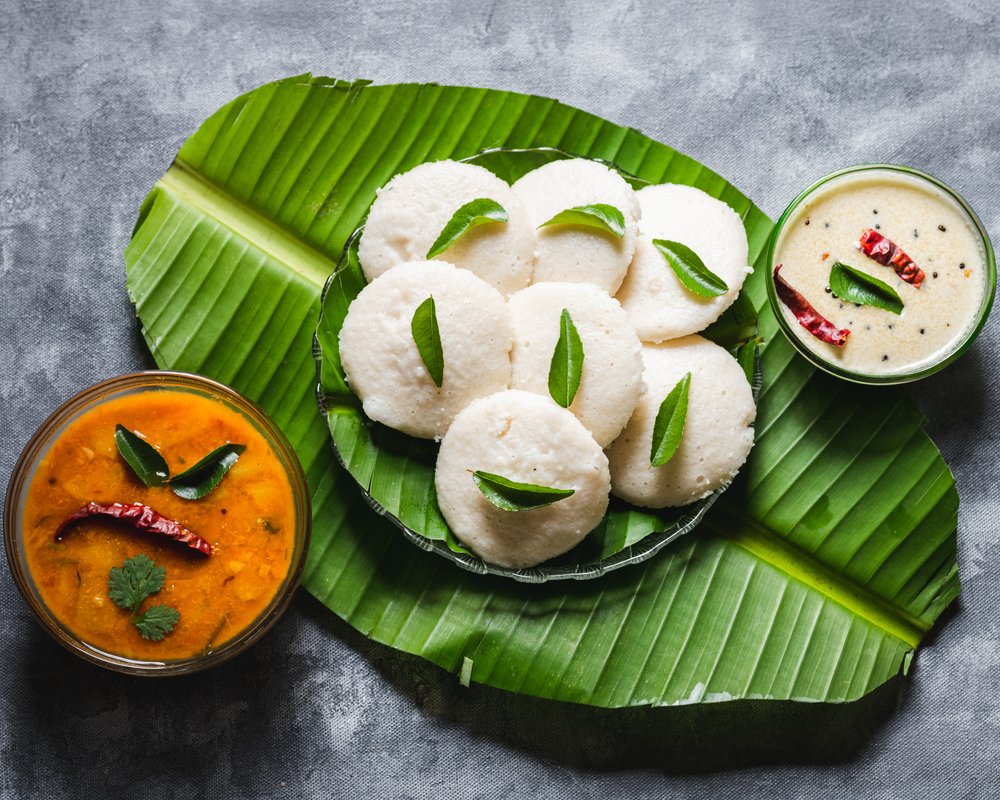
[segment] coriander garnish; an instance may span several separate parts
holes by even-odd
[[[110,570],[108,581],[108,593],[113,602],[122,608],[131,610],[131,621],[135,624],[143,638],[154,641],[162,640],[166,634],[173,630],[181,615],[175,608],[164,605],[152,606],[142,613],[138,613],[139,606],[146,597],[159,591],[165,582],[166,571],[164,566],[155,566],[154,562],[142,553],[133,558],[125,560],[122,567],[115,567]]]

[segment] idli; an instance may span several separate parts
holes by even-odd
[[[597,162],[584,159],[569,159],[549,163],[527,174],[513,184],[512,189],[521,198],[537,237],[536,255],[532,282],[584,282],[594,284],[613,295],[622,283],[634,252],[640,208],[635,192],[617,172]],[[604,203],[617,208],[623,216],[625,232],[621,238],[601,229],[582,224],[559,224],[538,228],[560,213],[577,207]]]
[[[618,302],[597,286],[583,283],[538,283],[518,292],[507,301],[514,327],[514,345],[511,352],[512,374],[511,387],[549,396],[548,378],[554,350],[560,336],[562,310],[567,309],[580,338],[584,354],[581,380],[573,401],[568,407],[591,433],[601,447],[608,445],[622,430],[639,400],[642,390],[642,347],[633,327]]]
[[[367,280],[371,281],[397,265],[426,257],[432,246],[458,209],[471,201],[482,198],[492,199],[502,205],[508,216],[508,222],[488,222],[469,229],[443,253],[433,257],[470,271],[507,296],[528,285],[532,274],[535,248],[535,232],[518,197],[505,182],[482,167],[447,160],[422,164],[407,172],[396,176],[377,192],[377,197],[370,209],[359,245],[359,259]]]
[[[616,295],[643,342],[657,342],[682,336],[703,330],[734,302],[749,271],[747,238],[741,219],[728,205],[693,187],[671,184],[643,187],[636,194],[643,210],[634,255],[626,277]],[[709,270],[723,280],[729,288],[725,294],[712,298],[703,297],[686,288],[677,277],[663,255],[651,242],[656,239],[678,242],[693,250]]]
[[[684,505],[704,498],[734,477],[744,462],[753,444],[753,423],[756,411],[751,388],[740,365],[723,348],[696,334],[658,344],[643,344],[644,380],[647,390],[622,433],[606,450],[610,464],[613,493],[631,503],[652,508]],[[649,466],[654,423],[662,401],[689,371],[691,376],[687,414],[680,445],[670,460],[659,468]]]
[[[438,504],[451,530],[466,546],[485,561],[505,567],[520,568],[533,566],[571,549],[601,522],[608,504],[609,482],[608,461],[600,447],[575,416],[546,397],[513,389],[474,401],[456,417],[441,443],[435,477]],[[480,490],[473,477],[474,470],[502,476],[514,482],[574,491],[573,495],[543,507],[519,511],[503,510],[492,503]]]
[[[511,372],[509,357],[513,334],[509,311],[500,293],[470,272],[443,262],[412,261],[398,266],[368,284],[351,304],[340,333],[340,358],[350,386],[361,400],[366,414],[372,419],[419,438],[442,438],[455,416],[473,400],[507,388]],[[429,297],[433,297],[444,362],[442,386],[438,387],[429,373],[410,330],[414,312]]]

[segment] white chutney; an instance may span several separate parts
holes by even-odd
[[[845,174],[822,183],[787,218],[775,243],[772,264],[782,264],[780,275],[832,324],[852,332],[842,347],[820,341],[799,324],[790,309],[782,303],[779,308],[798,340],[817,357],[845,371],[875,376],[903,375],[920,372],[944,360],[962,346],[978,323],[989,274],[981,236],[971,216],[943,189],[916,175],[884,169],[872,169]],[[830,290],[830,269],[838,261],[868,274],[894,288],[905,306],[900,315],[872,306],[856,304],[838,297]],[[891,266],[884,266],[864,254],[858,245],[862,234],[871,228],[900,247],[926,275],[918,288],[900,279]]]

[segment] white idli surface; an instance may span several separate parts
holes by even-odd
[[[548,377],[552,356],[560,335],[562,309],[567,309],[579,334],[584,352],[583,368],[580,386],[569,408],[590,432],[600,446],[605,447],[618,435],[628,420],[641,395],[643,367],[640,342],[627,316],[617,301],[595,285],[578,283],[539,283],[517,293],[508,300],[514,327],[514,346],[511,352],[512,374],[511,387],[549,396]]]
[[[634,255],[626,277],[616,295],[643,342],[658,342],[703,330],[734,302],[748,273],[748,245],[745,230],[739,216],[726,204],[693,187],[671,184],[643,187],[636,194],[642,207],[642,217]],[[704,298],[684,287],[663,256],[652,244],[653,238],[680,242],[694,251],[709,269],[727,284],[729,292],[716,298]]]
[[[482,167],[450,161],[424,163],[394,178],[377,192],[377,197],[370,210],[359,245],[359,259],[368,282],[399,264],[424,258],[458,208],[475,199],[488,198],[500,203],[508,214],[508,223],[485,223],[468,230],[447,250],[434,258],[473,272],[506,296],[528,285],[533,271],[535,232],[518,197],[505,182]]]
[[[509,352],[513,334],[508,307],[499,292],[471,273],[439,261],[419,261],[399,265],[365,287],[350,306],[340,334],[340,355],[349,384],[369,417],[408,434],[423,438],[441,438],[456,415],[473,400],[507,388],[510,380]],[[442,387],[437,387],[424,364],[411,332],[412,313],[430,296],[434,298],[444,360]]]
[[[570,159],[548,163],[524,176],[511,187],[522,200],[537,237],[536,258],[532,282],[585,282],[599,286],[606,292],[613,295],[622,283],[634,253],[640,207],[634,191],[618,173],[597,162],[584,159]],[[562,224],[537,228],[561,212],[576,207],[599,203],[613,206],[621,210],[625,223],[625,235],[620,239],[609,233],[589,226]]]
[[[684,505],[704,498],[736,475],[752,447],[754,432],[750,426],[756,413],[751,389],[739,364],[722,348],[696,334],[682,338],[643,346],[644,379],[647,389],[622,434],[607,448],[614,494],[636,505],[655,508]],[[670,461],[659,467],[649,466],[653,429],[657,413],[664,398],[688,372],[692,374],[686,422],[681,443]]]
[[[600,523],[606,511],[610,486],[607,457],[575,416],[546,397],[513,389],[474,401],[458,415],[441,443],[435,476],[438,504],[450,528],[462,542],[485,561],[502,566],[518,568],[534,566],[572,548]],[[471,471],[486,471],[519,482],[576,491],[573,495],[548,506],[524,511],[505,511],[492,504],[477,487]]]

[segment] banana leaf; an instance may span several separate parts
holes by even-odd
[[[533,695],[605,706],[671,704],[753,698],[845,701],[858,698],[906,667],[923,636],[960,589],[955,561],[958,499],[951,474],[923,430],[924,420],[902,389],[854,386],[816,371],[782,337],[766,302],[762,253],[773,224],[748,200],[712,171],[637,132],[545,98],[493,90],[429,85],[372,86],[304,75],[259,87],[221,108],[190,138],[143,205],[126,256],[129,292],[158,365],[203,373],[231,385],[260,403],[285,430],[306,470],[314,507],[313,541],[303,585],[335,613],[376,641],[423,657],[457,674],[471,661],[471,680]],[[323,284],[380,187],[395,174],[428,160],[466,157],[491,147],[550,147],[611,161],[645,181],[689,183],[730,204],[743,218],[756,270],[744,289],[760,320],[764,385],[760,398],[756,444],[740,476],[693,532],[671,543],[654,558],[593,580],[529,584],[468,572],[411,544],[391,523],[368,507],[351,477],[335,460],[325,421],[316,410],[316,374],[311,346]],[[406,493],[405,474],[396,489]]]

